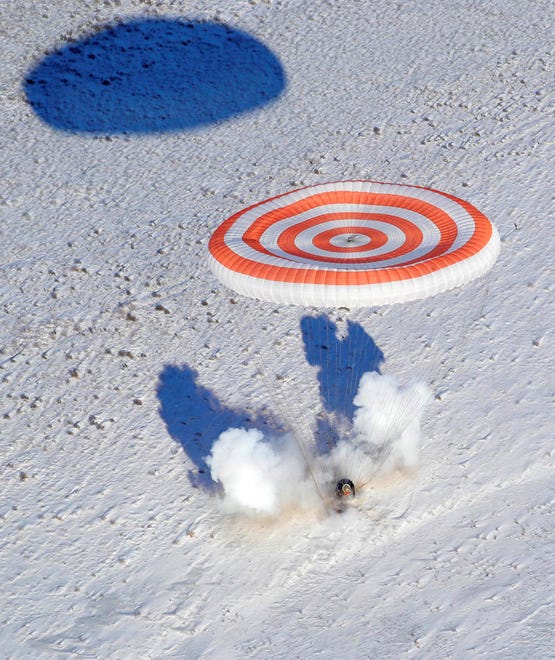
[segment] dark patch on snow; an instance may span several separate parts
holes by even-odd
[[[140,134],[184,130],[215,123],[266,104],[280,95],[286,87],[286,76],[278,59],[263,43],[246,33],[219,23],[189,22],[178,20],[142,18],[107,27],[50,53],[28,73],[24,82],[24,89],[31,106],[40,118],[55,128],[72,132],[100,135],[135,133]]]

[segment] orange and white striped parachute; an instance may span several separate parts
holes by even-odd
[[[304,305],[358,307],[391,304],[427,297],[462,285],[484,274],[492,267],[499,253],[500,243],[498,232],[483,214],[466,201],[433,189],[368,181],[344,181],[316,185],[289,192],[258,203],[238,212],[222,223],[212,235],[209,245],[210,266],[219,280],[238,293],[263,300]]]

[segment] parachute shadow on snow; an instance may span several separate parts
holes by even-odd
[[[222,24],[176,20],[142,18],[113,25],[74,41],[50,53],[27,74],[23,88],[31,106],[41,119],[55,128],[71,132],[103,135],[156,133],[189,129],[218,122],[268,103],[281,94],[286,85],[285,73],[277,57],[262,43],[246,33]]]
[[[180,445],[195,465],[195,469],[189,470],[189,478],[192,485],[211,491],[215,487],[210,477],[210,471],[204,459],[209,454],[213,444],[220,434],[231,427],[240,428],[260,427],[268,424],[259,417],[253,418],[252,414],[243,410],[235,410],[225,407],[211,391],[198,383],[198,372],[186,365],[179,367],[175,365],[166,365],[160,375],[157,389],[157,393],[160,404],[159,412],[171,437]]]
[[[325,414],[318,422],[317,437],[320,451],[330,451],[329,438],[335,443],[340,430],[335,427],[335,421],[340,418],[352,422],[355,409],[353,401],[357,393],[360,380],[363,374],[367,372],[380,373],[380,366],[384,360],[383,353],[361,325],[350,320],[346,321],[345,330],[340,337],[337,324],[326,315],[304,316],[300,324],[305,350],[306,358],[309,364],[317,367],[320,394]]]

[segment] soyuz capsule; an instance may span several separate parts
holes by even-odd
[[[336,494],[339,499],[343,500],[347,500],[354,499],[355,495],[355,487],[353,482],[350,479],[344,478],[339,480],[336,485]]]

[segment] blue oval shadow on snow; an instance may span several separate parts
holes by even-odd
[[[140,18],[110,26],[68,44],[49,54],[27,74],[24,89],[29,103],[39,117],[51,126],[64,131],[99,135],[144,134],[186,130],[219,122],[269,103],[282,93],[286,85],[286,76],[279,60],[263,43],[248,34],[224,24],[178,20]]]

